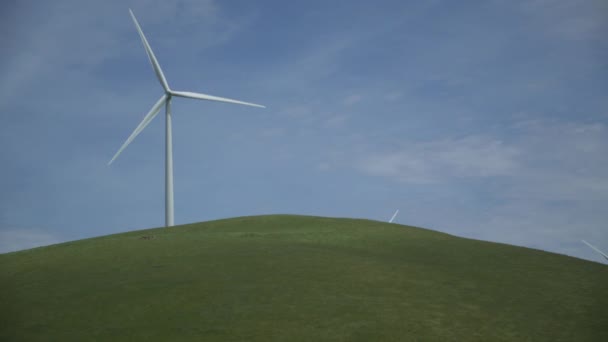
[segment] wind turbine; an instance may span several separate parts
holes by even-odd
[[[608,255],[604,253],[594,246],[584,240],[580,240],[592,249],[600,254],[607,260],[608,260]]]
[[[231,103],[264,108],[264,106],[256,104],[226,98],[191,92],[181,91],[175,91],[171,89],[153,52],[131,9],[129,9],[130,14],[142,41],[149,60],[160,83],[164,91],[164,93],[151,109],[116,153],[107,165],[110,165],[120,154],[135,138],[154,118],[159,112],[162,106],[165,105],[165,202],[165,227],[174,226],[173,175],[173,160],[172,151],[171,100],[174,97],[179,97]]]
[[[398,208],[396,211],[388,222],[388,223],[392,223],[396,217],[399,211]]]

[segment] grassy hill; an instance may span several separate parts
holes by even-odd
[[[13,341],[320,341],[608,341],[608,267],[601,264],[536,250],[461,238],[425,229],[365,220],[276,215],[238,218],[118,234],[0,255],[0,341]]]

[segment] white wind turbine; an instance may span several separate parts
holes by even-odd
[[[399,211],[398,208],[396,211],[388,222],[389,223],[393,223],[393,222],[397,215]]]
[[[584,240],[580,240],[592,249],[603,256],[607,261],[608,259],[608,255],[604,253],[594,246]]]
[[[166,120],[165,127],[165,186],[165,226],[174,226],[173,180],[172,136],[170,103],[173,96],[180,97],[203,100],[224,102],[244,105],[265,108],[261,105],[230,99],[198,93],[181,91],[175,91],[171,89],[152,50],[132,11],[129,9],[130,14],[140,36],[149,60],[160,83],[164,90],[164,93],[151,109],[116,153],[107,165],[110,165],[119,155],[152,120],[158,113],[163,105],[165,105],[165,116]]]

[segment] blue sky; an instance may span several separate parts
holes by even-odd
[[[106,164],[162,93],[128,13],[129,6],[134,11],[173,89],[200,92],[264,104],[267,109],[182,99],[173,100],[175,211],[177,224],[248,215],[284,213],[388,220],[396,209],[401,209],[396,222],[430,228],[456,235],[537,248],[596,261],[602,260],[579,240],[584,239],[608,250],[608,99],[605,94],[608,87],[608,6],[605,1],[311,1],[55,1],[12,1],[3,5],[0,35],[5,53],[0,55],[0,135],[2,174],[0,183],[0,252],[164,225],[164,118],[160,114],[110,167]]]

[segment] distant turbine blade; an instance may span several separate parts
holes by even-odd
[[[170,90],[169,86],[158,62],[146,38],[138,23],[138,22],[130,8],[129,10],[130,14],[140,36],[146,52],[148,56],[149,60],[152,65],[156,75],[158,79],[165,91],[165,92],[169,92]]]
[[[607,255],[594,246],[584,240],[581,240],[581,241],[594,250],[600,254],[607,260],[608,260],[608,255]]]
[[[170,94],[176,96],[180,97],[196,99],[214,101],[230,103],[238,104],[256,107],[265,108],[265,106],[236,100],[209,95],[199,93],[179,91],[170,91]]]
[[[108,164],[109,166],[119,155],[135,138],[152,120],[158,113],[167,100],[167,96],[166,94],[161,97],[144,118],[140,124],[136,128],[110,161]]]
[[[389,223],[392,223],[395,218],[397,215],[399,211],[400,210],[396,210],[396,211],[393,215],[389,221]]]

